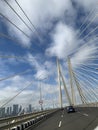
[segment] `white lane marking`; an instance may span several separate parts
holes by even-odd
[[[88,114],[79,112],[78,113],[87,117],[88,116],[90,116]]]
[[[97,127],[93,130],[98,130],[98,125]]]
[[[59,127],[61,127],[62,121],[61,122],[60,120],[58,128]]]
[[[63,118],[63,115],[60,116]]]
[[[87,116],[89,115],[85,113],[82,115]]]

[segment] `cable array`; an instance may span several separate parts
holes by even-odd
[[[40,40],[41,40],[41,38],[39,33],[37,29],[28,16],[21,6],[18,2],[19,1],[15,0],[16,3],[23,13],[30,23],[36,32],[37,35]]]
[[[9,99],[11,100],[9,100],[2,105],[1,104],[0,108],[2,108],[8,104],[13,100],[19,95],[27,88],[31,86],[33,83],[32,81],[30,84],[26,86],[22,89],[14,96],[11,98]]]
[[[98,74],[96,66],[97,68],[98,64],[97,65],[98,60],[94,61],[96,62],[92,62],[92,57],[91,56],[91,60],[89,57],[89,61],[91,61],[91,62],[83,63],[75,63],[78,65],[74,67],[74,72],[77,78],[82,90],[83,90],[83,92],[86,97],[86,99],[87,103],[91,103],[98,102],[98,97],[97,93],[98,85],[97,87],[98,81]],[[74,62],[71,63],[74,64]]]

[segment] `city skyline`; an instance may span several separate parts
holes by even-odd
[[[24,107],[18,104],[13,104],[13,105],[8,107],[4,107],[0,108],[0,118],[14,116],[18,116],[23,114],[30,113],[41,110],[39,108],[39,110],[31,106],[33,105],[29,104],[28,106]]]

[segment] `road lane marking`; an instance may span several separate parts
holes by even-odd
[[[98,125],[97,127],[93,130],[98,130]]]
[[[62,120],[61,122],[60,120],[58,128],[59,127],[60,129],[62,122]]]
[[[63,115],[60,116],[63,118]]]
[[[85,113],[82,115],[87,116],[89,115]]]
[[[89,115],[85,113],[77,112],[78,113],[87,117],[89,116]]]

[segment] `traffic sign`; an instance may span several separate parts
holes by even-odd
[[[43,104],[43,100],[39,100],[39,104],[42,105]]]

